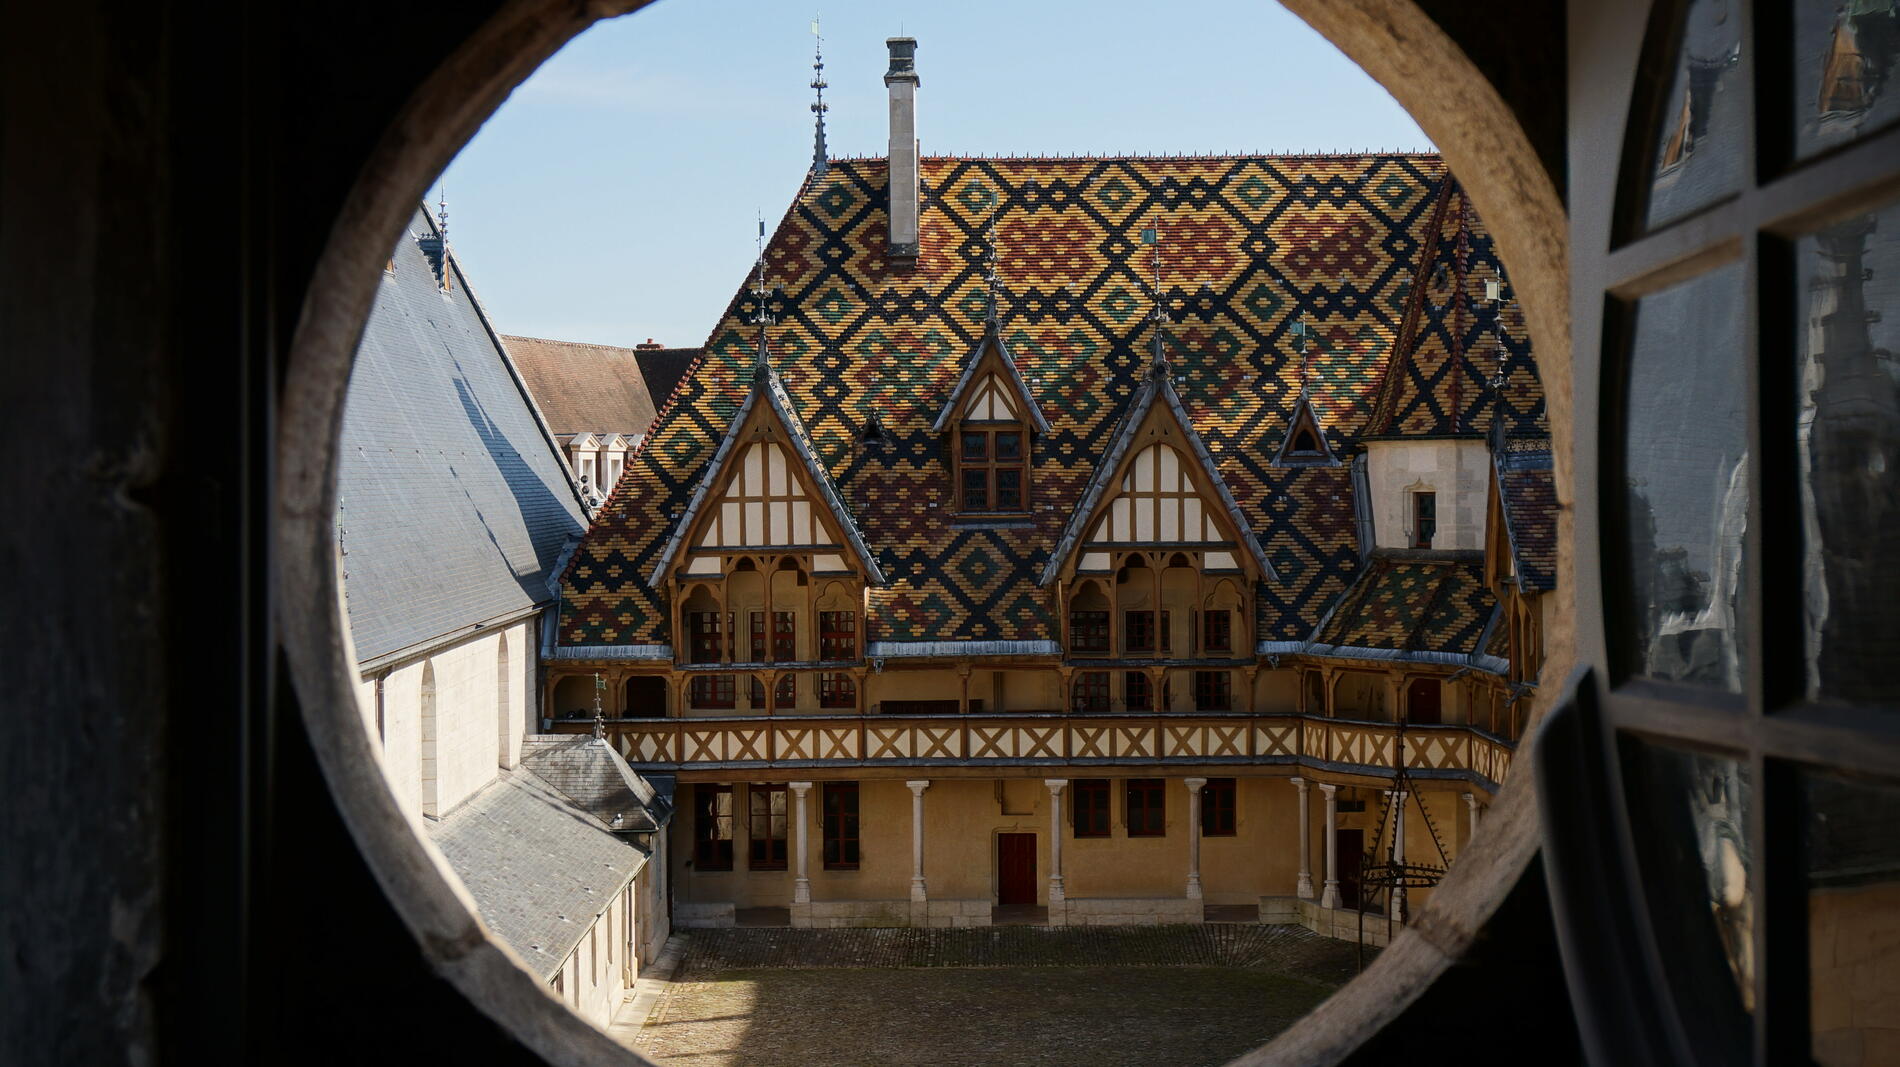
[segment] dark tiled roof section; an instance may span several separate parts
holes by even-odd
[[[1423,283],[1409,291],[1403,342],[1396,347],[1368,433],[1383,435],[1435,435],[1488,432],[1499,417],[1511,434],[1548,434],[1544,396],[1521,307],[1517,305],[1491,238],[1460,186],[1452,182],[1436,214],[1433,239],[1421,250],[1416,277]],[[1488,302],[1486,281],[1500,281],[1500,301]],[[1499,371],[1502,357],[1503,384],[1495,393],[1489,383]]]
[[[637,361],[655,411],[662,409],[702,351],[695,348],[638,348],[636,352]]]
[[[521,764],[562,793],[571,803],[598,819],[604,826],[622,831],[653,831],[661,828],[671,814],[670,801],[632,770],[611,746],[585,735],[532,736],[523,742]],[[616,826],[614,821],[617,814],[623,820]]]
[[[551,978],[609,900],[638,873],[649,857],[628,840],[613,833],[524,765],[507,772],[429,828],[430,836],[473,897],[482,920],[544,981]]]
[[[1558,508],[1551,455],[1547,443],[1543,449],[1508,450],[1498,458],[1498,474],[1506,525],[1522,586],[1525,590],[1550,591],[1556,586],[1556,532]]]
[[[357,654],[366,661],[549,601],[548,579],[565,546],[582,532],[586,520],[567,472],[451,255],[456,285],[444,294],[416,238],[436,233],[427,212],[418,211],[392,253],[396,270],[384,278],[359,346],[348,395],[340,450],[337,525],[343,551],[346,602]]]
[[[1163,243],[1162,286],[1184,354],[1172,371],[1183,406],[1279,579],[1259,588],[1262,639],[1302,640],[1360,567],[1348,468],[1272,468],[1299,392],[1300,365],[1289,330],[1296,316],[1313,328],[1312,402],[1334,454],[1347,455],[1372,417],[1392,357],[1446,172],[1435,154],[1349,156],[981,160],[925,158],[919,261],[907,272],[886,261],[886,168],[883,160],[841,161],[805,184],[766,247],[769,283],[785,293],[771,341],[784,386],[888,580],[871,591],[867,638],[886,641],[1054,640],[1059,628],[1037,579],[1136,392],[1148,353],[1151,263],[1139,231],[1157,226]],[[743,284],[567,571],[559,642],[575,647],[666,643],[666,612],[645,578],[750,386],[756,332],[742,321]],[[981,236],[994,218],[1005,289],[1000,329],[1052,429],[1034,442],[1033,511],[1014,529],[976,528],[957,522],[940,439],[930,428],[981,335],[987,305]],[[891,441],[865,445],[858,435],[874,413]]]
[[[1438,553],[1430,557],[1409,553],[1402,555],[1376,554],[1316,633],[1312,642],[1320,645],[1407,652],[1425,652],[1470,655],[1481,652],[1480,643],[1498,604],[1483,581],[1482,561],[1471,554]]]
[[[696,350],[641,350],[605,345],[507,335],[503,339],[553,433],[564,436],[587,432],[635,435],[645,433]],[[655,393],[646,367],[650,361],[656,364],[655,373],[666,379],[666,392]]]

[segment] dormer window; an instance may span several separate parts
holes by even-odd
[[[1289,455],[1301,458],[1322,458],[1324,454],[1319,438],[1310,428],[1302,427],[1293,437],[1289,445]]]
[[[1025,510],[1026,491],[1025,434],[1019,424],[998,428],[976,428],[967,424],[960,430],[958,459],[959,509],[967,513],[1019,513]]]

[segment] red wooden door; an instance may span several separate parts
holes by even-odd
[[[1034,905],[1036,901],[1036,835],[1032,833],[1007,833],[998,835],[999,906]]]
[[[1359,905],[1359,878],[1364,847],[1364,831],[1360,829],[1337,829],[1335,842],[1340,896],[1343,907],[1356,909]]]

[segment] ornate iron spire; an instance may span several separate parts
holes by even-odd
[[[985,322],[986,326],[996,326],[999,322],[999,291],[1001,280],[998,271],[998,250],[993,216],[986,231],[987,246],[983,257],[987,295],[987,304]]]
[[[810,25],[815,41],[814,75],[810,84],[816,94],[816,101],[809,106],[815,117],[815,143],[811,171],[814,176],[823,176],[828,171],[828,156],[825,131],[825,114],[828,108],[823,99],[823,92],[828,86],[823,74],[824,66],[822,58],[822,38],[819,19],[815,17]]]
[[[767,287],[765,274],[766,264],[763,252],[765,234],[762,216],[758,221],[758,251],[755,273],[755,284],[753,292],[755,303],[754,323],[760,328],[754,368],[755,377],[762,378],[770,371],[770,360],[767,342],[767,328],[776,322],[770,311],[771,292]]]
[[[1161,286],[1161,257],[1159,229],[1156,225],[1141,230],[1142,242],[1153,247],[1152,270],[1152,294],[1154,302],[1151,317],[1153,332],[1151,367],[1151,376],[1166,377],[1170,371],[1161,325],[1167,318]]]

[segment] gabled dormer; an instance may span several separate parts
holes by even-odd
[[[1337,466],[1339,462],[1332,450],[1311,403],[1309,391],[1303,387],[1296,402],[1295,409],[1279,448],[1272,462],[1274,467]]]
[[[1154,357],[1123,421],[1094,472],[1041,577],[1041,585],[1069,578],[1078,572],[1105,573],[1117,567],[1117,557],[1131,550],[1182,549],[1194,552],[1204,573],[1242,573],[1250,580],[1278,580],[1200,436],[1196,433],[1173,385],[1162,341],[1157,335]]]
[[[1049,426],[1002,337],[999,323],[993,314],[986,319],[984,333],[931,428],[933,433],[945,435],[955,497],[953,507],[961,515],[1007,515],[1027,513],[1030,509],[1035,434],[1048,434]]]
[[[820,463],[776,373],[761,357],[752,385],[649,573],[649,586],[662,590],[674,575],[721,575],[726,557],[760,552],[784,552],[810,556],[813,573],[853,574],[866,584],[882,584],[884,577],[827,471]]]

